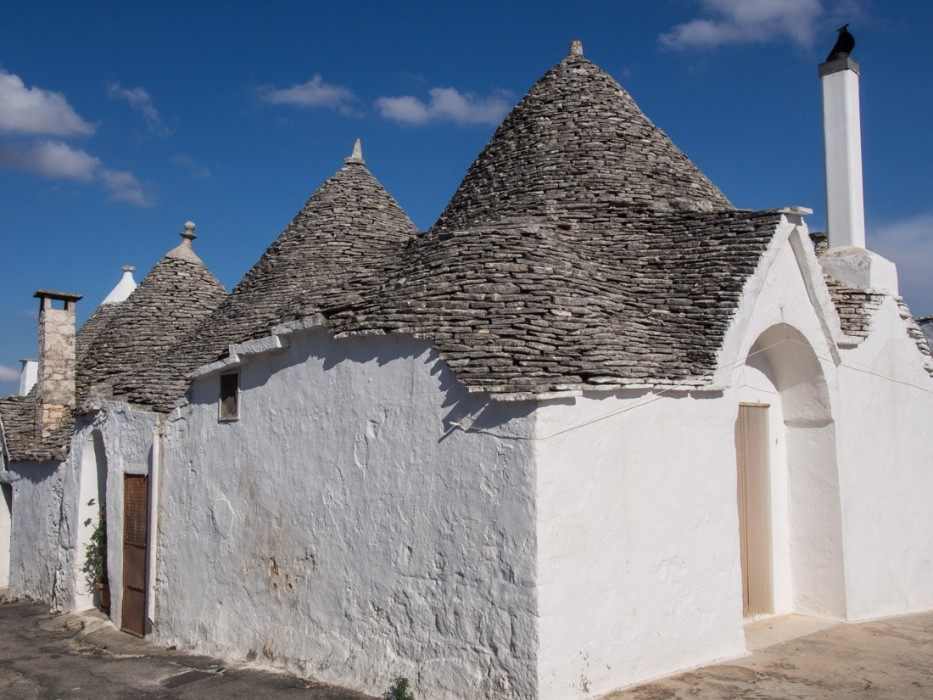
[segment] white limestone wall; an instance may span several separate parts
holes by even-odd
[[[252,357],[241,369],[240,421],[218,423],[218,377],[208,376],[193,383],[190,405],[178,411],[168,426],[161,483],[159,577],[156,634],[159,641],[229,658],[253,660],[372,693],[382,693],[396,675],[409,677],[423,698],[535,698],[536,692],[535,519],[531,405],[495,404],[466,393],[428,344],[397,336],[334,340],[321,329],[292,336],[288,350]],[[470,434],[454,428],[453,420],[473,425]]]
[[[549,404],[538,411],[538,601],[540,624],[539,680],[541,700],[593,697],[626,685],[713,660],[741,655],[745,650],[742,622],[734,434],[736,407],[723,397],[629,395],[579,399],[573,404]]]
[[[756,275],[750,281],[746,298],[727,337],[719,382],[729,388],[718,394],[620,392],[604,399],[593,395],[543,405],[537,412],[536,430],[539,618],[539,684],[541,700],[584,698],[705,663],[744,654],[735,443],[735,423],[740,401],[757,401],[772,404],[772,543],[776,610],[785,612],[802,605],[842,606],[841,520],[838,496],[831,488],[836,479],[835,434],[826,414],[834,386],[834,368],[826,323],[815,309],[829,302],[810,287],[800,269],[821,278],[803,227],[783,224]],[[772,328],[787,329],[787,340],[770,349],[776,367],[745,363],[756,342]],[[812,562],[820,564],[823,579],[794,584]],[[818,509],[808,514],[804,495],[817,493]],[[813,350],[793,343],[801,337]],[[818,380],[800,383],[813,373]]]
[[[113,402],[106,405],[100,412],[79,422],[73,435],[68,460],[59,467],[55,502],[47,500],[40,505],[53,541],[48,552],[48,563],[54,584],[47,593],[37,597],[48,602],[53,610],[78,610],[92,607],[95,603],[81,570],[86,557],[86,545],[95,524],[92,517],[102,490],[104,494],[107,525],[107,560],[111,599],[111,618],[119,628],[121,621],[122,593],[123,473],[149,474],[156,415],[149,412],[130,409],[126,404]],[[95,499],[95,506],[87,506],[91,499]],[[101,489],[100,479],[106,481]]]
[[[856,349],[845,351],[840,369],[840,456],[846,548],[846,567],[848,618],[855,620],[933,609],[933,420],[933,382],[922,368],[922,356],[908,334],[893,299],[888,297],[874,317],[870,337]]]
[[[64,489],[63,482],[66,465],[61,463],[45,463],[13,462],[0,473],[0,480],[9,485],[12,492],[12,529],[9,547],[9,588],[12,595],[54,603],[56,590],[60,583],[58,564],[59,556],[59,517]]]

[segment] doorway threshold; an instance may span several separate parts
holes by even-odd
[[[744,626],[746,642],[746,646],[749,651],[756,651],[788,641],[813,634],[840,624],[840,620],[796,614],[787,614],[751,619]]]

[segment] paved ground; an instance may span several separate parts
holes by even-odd
[[[606,700],[850,700],[933,700],[933,612],[856,625],[842,625],[758,651],[745,659],[708,667],[611,695]]]
[[[373,700],[358,693],[310,683],[288,676],[226,666],[213,659],[160,649],[101,624],[95,632],[78,616],[49,616],[42,605],[26,603],[0,604],[0,697],[5,700],[74,699],[208,699],[239,700],[298,698],[305,700]]]
[[[16,603],[0,605],[0,697],[8,700],[154,698],[169,700],[297,698],[304,700],[374,700],[363,695],[286,676],[224,665],[214,659],[161,649],[82,616],[49,616],[40,604]],[[933,700],[933,613],[857,625],[842,625],[758,651],[748,658],[708,667],[609,696],[609,700]]]

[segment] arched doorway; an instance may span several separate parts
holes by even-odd
[[[822,364],[807,339],[791,325],[777,324],[761,334],[749,352],[742,375],[736,421],[737,491],[744,612],[747,616],[788,612],[837,617],[845,616],[845,588],[842,552],[842,527],[833,412]]]
[[[106,507],[107,461],[103,440],[100,432],[95,430],[82,453],[79,481],[78,522],[77,546],[75,560],[75,609],[80,610],[102,605],[101,592],[95,588],[95,579],[101,579],[100,573],[95,576],[94,571],[102,572],[106,579]],[[95,550],[89,558],[89,548]]]

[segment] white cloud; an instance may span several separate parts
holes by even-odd
[[[179,153],[172,156],[171,160],[173,164],[189,172],[193,177],[200,178],[210,178],[212,174],[209,168],[201,164],[189,155],[185,153]]]
[[[825,9],[821,0],[701,0],[705,16],[678,25],[659,37],[661,44],[671,49],[692,49],[713,48],[727,44],[750,43],[763,43],[788,39],[801,46],[810,46],[813,41],[818,20],[824,16]]]
[[[32,172],[51,179],[59,179],[99,183],[109,192],[112,199],[140,206],[149,206],[151,202],[137,178],[131,172],[106,169],[100,160],[85,151],[57,141],[40,141],[26,146],[0,143],[0,166]]]
[[[346,113],[352,112],[352,107],[355,101],[355,97],[351,90],[345,87],[326,83],[320,74],[315,74],[309,81],[286,88],[275,88],[267,86],[260,88],[259,93],[261,99],[272,104],[285,104],[308,108],[327,108]]]
[[[933,314],[933,212],[917,215],[889,223],[868,231],[869,245],[872,249],[896,263],[898,267],[900,292],[907,300],[914,314],[920,316]]]
[[[133,109],[142,114],[150,131],[160,135],[168,135],[172,132],[164,126],[160,115],[149,93],[143,87],[125,88],[119,83],[109,83],[107,90],[109,96],[113,99],[124,101]]]
[[[496,93],[490,96],[482,97],[460,92],[454,88],[443,88],[439,87],[429,90],[430,99],[426,102],[412,96],[381,97],[376,100],[376,106],[382,117],[408,125],[420,125],[433,121],[450,121],[461,125],[474,124],[498,124],[512,106],[505,92]]]
[[[100,179],[114,200],[120,201],[143,207],[151,206],[151,201],[146,195],[140,182],[132,172],[103,169],[100,172]]]
[[[74,148],[65,143],[56,141],[41,141],[26,146],[0,143],[0,165],[22,170],[27,170],[51,179],[62,179],[84,181],[93,181],[101,164],[99,159],[80,149]]]
[[[14,368],[0,364],[0,381],[9,382],[18,380],[20,375],[20,371]]]
[[[0,132],[27,134],[42,134],[62,136],[73,135],[85,135],[93,133],[95,127],[80,117],[61,94],[36,87],[27,87],[21,78],[14,74],[0,70]]]

